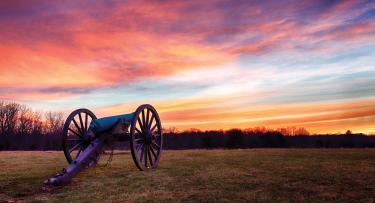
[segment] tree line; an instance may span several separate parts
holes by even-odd
[[[348,148],[371,147],[375,147],[375,136],[367,136],[361,133],[355,134],[351,133],[350,131],[344,134],[329,134],[317,135],[295,134],[292,136],[287,136],[276,130],[268,129],[261,127],[244,130],[238,129],[225,130],[227,131],[219,130],[220,131],[214,130],[206,131],[192,130],[177,132],[173,131],[164,133],[164,144],[167,149],[195,149],[234,148],[266,148],[270,147],[275,148],[339,148],[343,147]]]
[[[10,102],[0,101],[0,150],[5,149],[11,150],[22,149],[53,149],[60,142],[59,138],[61,135],[64,122],[63,113],[61,112],[55,112],[49,111],[45,113],[34,111],[26,105],[19,104],[14,102]]]
[[[375,147],[375,136],[367,136],[363,134],[353,134],[348,130],[344,135],[311,135],[304,127],[290,127],[274,129],[270,129],[265,127],[255,127],[246,129],[216,130],[202,131],[194,128],[183,131],[179,131],[175,128],[164,129],[164,147],[167,149],[190,149],[213,148],[242,148],[265,147]],[[11,102],[0,101],[0,150],[61,150],[61,138],[64,122],[64,117],[63,113],[50,111],[45,113],[34,111],[27,106]],[[128,145],[123,144],[116,148],[120,149],[128,149]]]

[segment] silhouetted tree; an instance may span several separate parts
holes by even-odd
[[[32,135],[42,135],[43,127],[43,122],[41,121],[42,115],[42,113],[40,112],[33,112],[33,118],[34,116],[33,124]]]
[[[17,133],[20,135],[29,135],[32,133],[33,129],[33,127],[34,119],[32,110],[25,105],[20,105],[19,108],[19,113],[17,129]]]
[[[303,127],[301,127],[295,130],[295,135],[310,135],[310,133]]]
[[[10,103],[6,104],[5,102],[1,102],[0,105],[0,134],[3,135],[14,135],[17,122],[17,117],[19,110],[19,104],[14,103]]]
[[[61,112],[54,112],[50,111],[45,114],[46,122],[46,133],[53,135],[60,135],[62,132],[63,124],[64,126],[63,113]]]
[[[277,130],[276,131],[280,132],[282,135],[287,136],[295,136],[300,135],[298,136],[305,135],[310,135],[310,132],[306,129],[304,127],[300,127],[298,128],[294,126],[288,126],[290,127],[282,128],[277,128]]]
[[[163,127],[163,132],[170,133],[178,133],[179,132],[177,128],[175,127],[170,127],[166,129],[164,128]]]

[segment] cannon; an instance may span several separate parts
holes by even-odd
[[[86,168],[97,164],[103,152],[109,147],[114,145],[118,140],[128,140],[130,144],[130,148],[133,161],[138,169],[144,171],[155,169],[159,162],[163,145],[163,138],[161,122],[157,112],[154,107],[148,104],[143,104],[137,108],[135,112],[132,113],[100,118],[97,118],[94,113],[87,109],[78,109],[72,112],[67,118],[63,127],[62,142],[62,147],[67,161],[69,165],[56,175],[44,181],[45,184],[57,186],[66,184],[75,176],[80,172]]]

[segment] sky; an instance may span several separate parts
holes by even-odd
[[[250,0],[222,1],[83,1],[16,0],[12,1],[0,1],[0,100],[12,101],[28,105],[38,111],[61,111],[67,114],[77,108],[87,108],[93,111],[98,117],[133,112],[139,104],[151,103],[160,114],[163,127],[167,128],[174,127],[181,130],[193,128],[205,130],[212,129],[248,128],[259,126],[274,128],[293,126],[304,127],[313,133],[331,133],[344,132],[349,129],[354,132],[375,133],[375,1],[321,1],[317,0],[303,1],[254,1]]]

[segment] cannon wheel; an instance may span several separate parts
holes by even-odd
[[[62,143],[63,150],[66,158],[69,164],[78,157],[81,152],[88,146],[89,142],[86,135],[88,131],[89,126],[92,120],[97,118],[94,113],[87,109],[77,109],[70,114],[66,120],[64,126],[63,130]]]
[[[133,159],[138,169],[142,171],[156,168],[160,159],[162,148],[163,140],[162,129],[160,119],[157,112],[154,107],[148,104],[140,105],[135,112],[130,131],[131,140],[130,141],[130,146]]]

